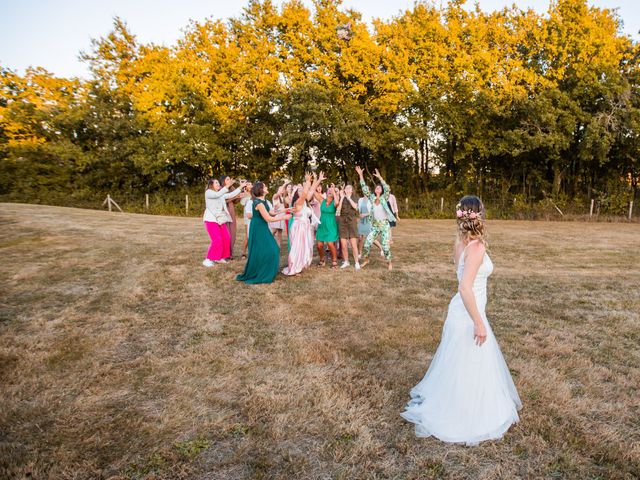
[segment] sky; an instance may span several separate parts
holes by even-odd
[[[77,59],[80,51],[90,51],[91,39],[106,36],[112,29],[114,16],[120,16],[127,24],[140,43],[152,43],[169,46],[174,44],[181,36],[190,19],[202,21],[207,18],[224,19],[239,16],[247,0],[0,0],[0,65],[22,73],[29,66],[42,66],[57,76],[89,78],[88,67]],[[362,13],[364,21],[370,22],[374,18],[388,19],[413,6],[415,0],[343,0],[343,8],[356,10]],[[618,12],[624,23],[623,32],[640,42],[640,0],[590,0],[591,5],[603,8],[618,8]],[[549,0],[479,0],[480,7],[486,11],[496,10],[515,3],[522,8],[533,8],[541,13],[548,9]],[[474,8],[474,1],[468,1],[468,8]],[[311,0],[302,0],[309,6],[313,5]],[[281,4],[283,0],[274,0],[277,5]]]

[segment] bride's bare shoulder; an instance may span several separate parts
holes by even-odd
[[[465,247],[466,252],[465,252],[468,257],[478,257],[483,256],[486,251],[486,247],[481,241],[477,240],[472,240],[474,241],[469,242],[466,248]]]

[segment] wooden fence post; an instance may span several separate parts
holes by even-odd
[[[440,207],[440,211],[443,212],[444,204],[444,199],[445,198],[441,197]]]
[[[122,211],[122,210],[119,206],[110,196],[110,194],[108,194],[102,205],[103,207],[106,203],[107,204],[109,212],[112,212],[112,205],[116,207],[121,213]]]
[[[593,199],[591,199],[590,207],[590,211],[589,215],[590,219],[593,215],[594,205],[595,200]]]
[[[188,214],[189,206],[189,198],[188,194],[186,195],[185,196],[185,213]]]
[[[145,194],[145,210],[148,211],[149,209],[149,194]]]
[[[409,200],[406,196],[405,201],[405,210],[408,211],[409,209]]]
[[[631,200],[629,205],[629,209],[628,218],[630,222],[632,218],[633,209],[633,206],[634,202],[632,201]]]

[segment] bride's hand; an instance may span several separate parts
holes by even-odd
[[[485,327],[484,324],[475,324],[474,329],[474,341],[476,345],[480,346],[486,341],[487,337],[487,332]]]

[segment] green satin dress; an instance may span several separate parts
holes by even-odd
[[[333,201],[328,205],[326,199],[324,199],[321,204],[320,211],[321,212],[320,221],[316,234],[316,240],[319,242],[334,242],[339,240],[339,236],[338,227],[336,219],[336,207]]]
[[[237,280],[249,284],[272,283],[276,276],[279,270],[280,254],[280,249],[270,229],[268,224],[257,209],[258,204],[263,204],[268,213],[270,210],[269,206],[265,200],[255,199],[253,203],[252,211],[253,215],[250,224],[248,244],[248,255],[244,272],[237,276]]]

